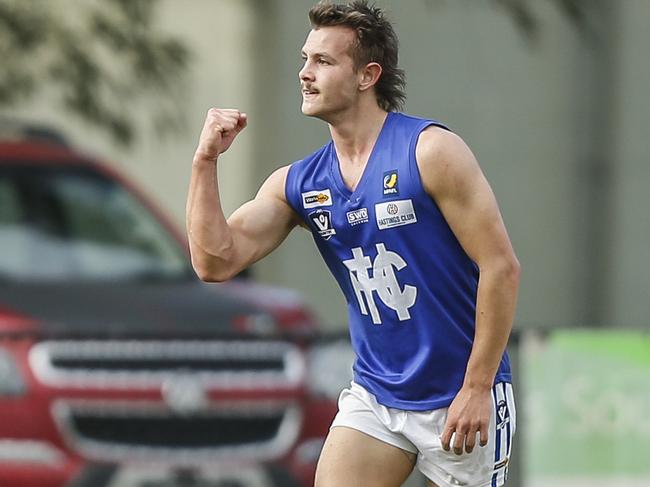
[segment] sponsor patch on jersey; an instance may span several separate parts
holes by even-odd
[[[331,218],[331,212],[328,210],[316,210],[308,215],[319,235],[326,240],[330,239],[332,235],[336,235],[336,230],[333,228]]]
[[[394,196],[399,195],[398,184],[398,174],[397,170],[392,170],[384,173],[383,178],[383,196]]]
[[[302,193],[303,207],[306,209],[322,206],[332,206],[332,199],[330,189],[325,189],[323,190],[319,190]]]
[[[375,209],[376,219],[379,230],[382,230],[410,224],[418,222],[416,216],[411,199],[407,199],[375,204]]]
[[[348,223],[352,226],[359,225],[357,224],[367,223],[369,219],[368,214],[367,208],[360,208],[360,209],[347,212],[346,214]]]

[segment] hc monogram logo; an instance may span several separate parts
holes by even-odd
[[[350,277],[362,314],[367,315],[369,310],[374,324],[382,324],[381,318],[375,302],[373,292],[375,292],[386,306],[397,312],[398,320],[403,321],[411,318],[409,308],[414,305],[417,293],[417,288],[407,284],[402,290],[395,274],[395,270],[399,271],[408,265],[400,255],[386,249],[383,243],[377,243],[376,248],[378,253],[372,264],[370,258],[364,255],[360,247],[352,249],[353,258],[342,262],[350,270]],[[368,274],[372,268],[372,277]]]

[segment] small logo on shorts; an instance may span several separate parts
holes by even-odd
[[[398,184],[398,174],[397,170],[392,170],[384,173],[383,178],[383,196],[392,196],[399,195]]]
[[[501,400],[497,406],[497,424],[496,428],[501,429],[507,425],[510,421],[510,418],[508,409],[507,404],[505,400]]]

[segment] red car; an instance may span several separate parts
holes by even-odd
[[[155,487],[312,486],[315,463],[330,422],[336,410],[335,395],[350,380],[350,350],[346,339],[316,344],[318,333],[316,322],[296,293],[239,280],[224,284],[204,284],[192,273],[184,239],[132,184],[108,167],[76,152],[50,131],[13,125],[0,139],[0,487]]]

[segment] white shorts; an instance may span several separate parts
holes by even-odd
[[[488,443],[484,448],[477,445],[471,453],[464,452],[460,455],[443,450],[440,441],[447,415],[448,408],[425,411],[407,411],[383,406],[377,402],[375,396],[353,381],[351,387],[342,391],[338,401],[339,410],[331,427],[344,426],[360,431],[387,443],[417,455],[416,466],[420,472],[440,487],[499,487],[504,485],[507,475],[508,465],[516,423],[516,414],[512,386],[508,383],[497,383],[493,389],[493,408],[488,437]]]

